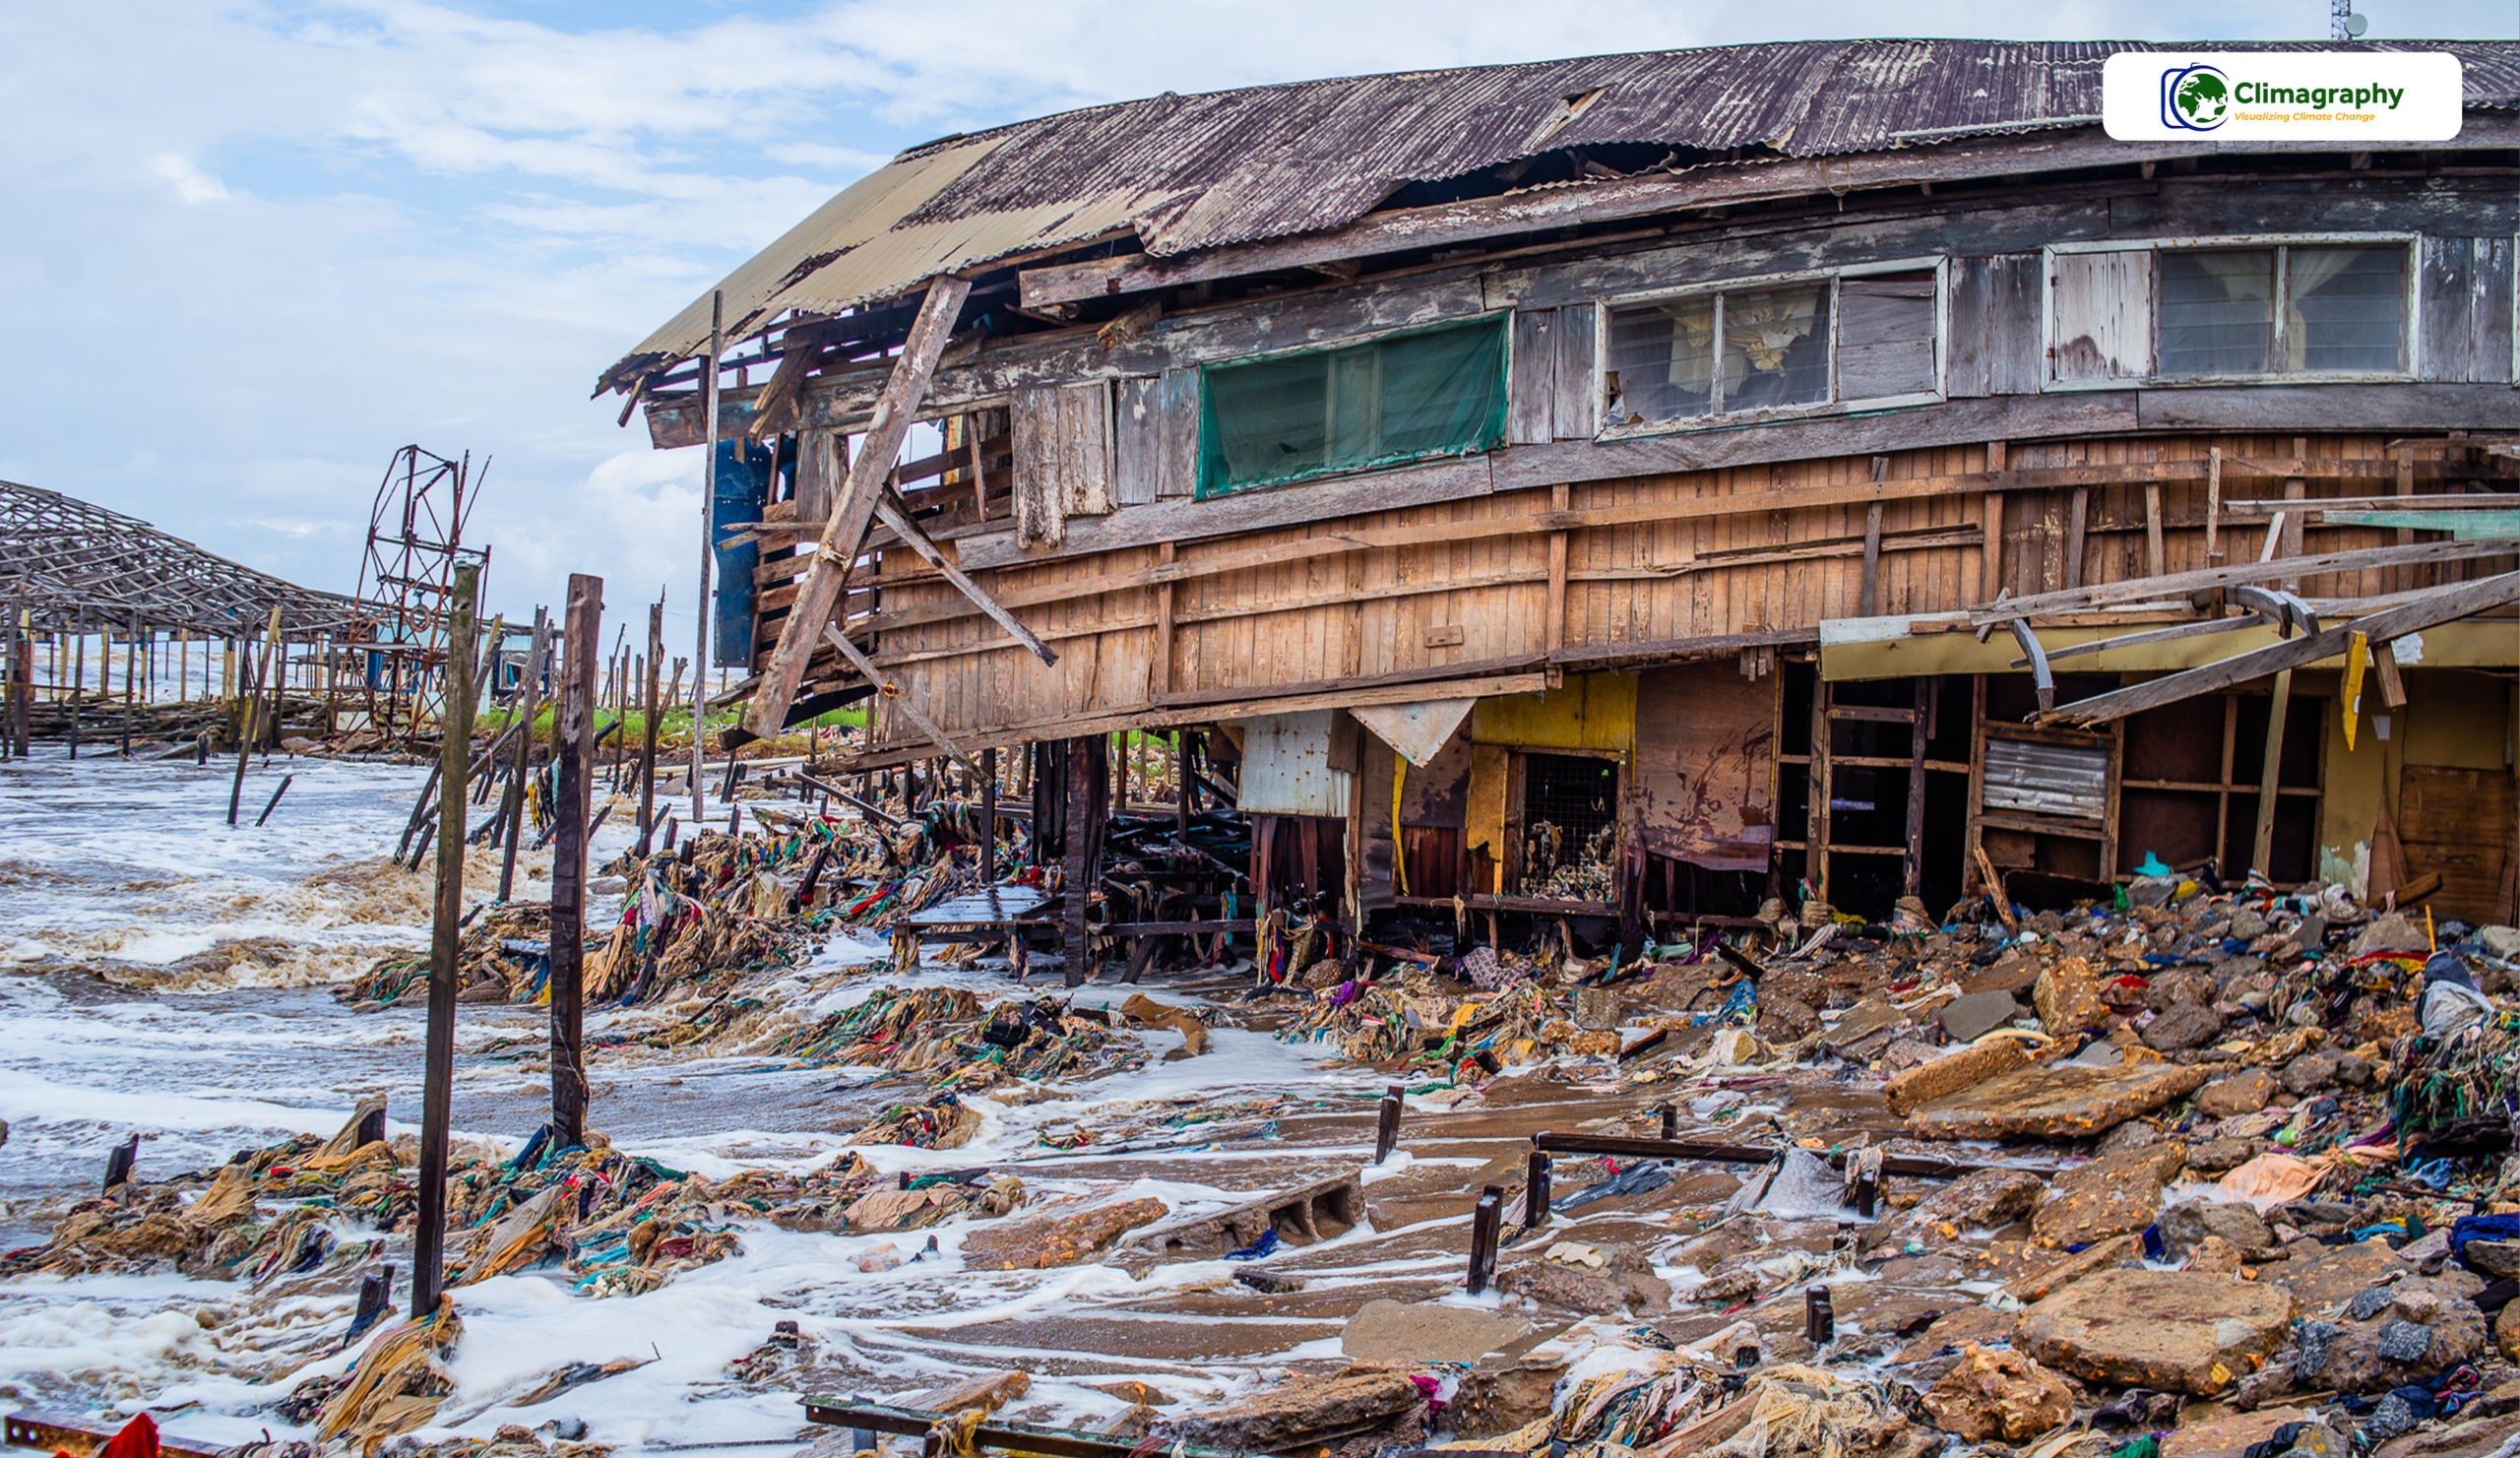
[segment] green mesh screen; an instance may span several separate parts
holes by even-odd
[[[1199,497],[1433,457],[1482,452],[1502,443],[1505,416],[1506,330],[1501,316],[1396,335],[1364,344],[1207,367],[1202,370]]]

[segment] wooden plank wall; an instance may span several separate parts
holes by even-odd
[[[1225,539],[1128,549],[996,570],[989,585],[1000,594],[1048,593],[1057,584],[1228,553],[1260,564],[1173,582],[1169,684],[1172,694],[1257,691],[1538,655],[1548,649],[1549,534],[1536,531],[1445,540],[1448,530],[1551,511],[1552,490],[1509,492],[1288,527]],[[1797,627],[1859,614],[1868,507],[1861,502],[1576,530],[1566,534],[1564,643],[1576,649]],[[1139,586],[1019,609],[1063,656],[1056,667],[1041,666],[976,614],[885,630],[877,657],[944,727],[988,729],[1145,708],[1161,693],[1159,586]],[[2083,486],[2079,562],[2070,561],[2076,487],[2017,489],[2002,494],[2001,583],[2018,596],[2149,573],[2148,485],[2135,482]],[[1941,491],[1881,502],[1875,611],[1895,615],[1957,608],[1982,600],[1986,492]],[[2387,436],[2194,435],[2017,444],[2001,464],[2015,470],[2202,462],[2221,449],[2225,501],[2285,498],[2284,465],[2300,446],[2310,462],[2391,460]],[[1988,470],[1990,450],[1982,445],[1576,483],[1561,488],[1572,511],[1956,475]],[[2165,571],[2205,567],[2206,479],[2157,482]],[[954,603],[953,590],[887,552],[882,602],[888,611]],[[2383,529],[2312,526],[2287,543],[2293,554],[2391,544],[2397,534]],[[1310,538],[1394,529],[1415,541],[1384,549],[1268,558]],[[2377,572],[2304,582],[2313,597],[2369,596],[2413,585]],[[2313,465],[2307,497],[2389,494],[2392,481],[2319,475]],[[2227,560],[2255,559],[2264,528],[2224,526],[2220,543]],[[914,730],[887,726],[884,742],[914,742]]]

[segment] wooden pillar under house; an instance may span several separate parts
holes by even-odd
[[[598,667],[597,648],[601,608],[601,578],[573,573],[569,582],[555,734],[554,854],[548,953],[550,1003],[550,1079],[554,1148],[584,1145],[587,1087],[583,1054],[583,951],[589,818],[595,763],[593,736]]]

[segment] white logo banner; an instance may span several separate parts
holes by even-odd
[[[2119,52],[2104,63],[2103,116],[2106,133],[2120,141],[2332,141],[2364,144],[2449,141],[2458,136],[2462,126],[2463,77],[2459,58],[2443,52]]]

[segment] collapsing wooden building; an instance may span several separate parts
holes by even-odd
[[[2160,865],[2384,892],[2435,873],[2446,913],[2510,921],[2515,852],[2515,240],[2520,211],[2520,46],[2450,42],[2465,70],[2465,131],[2422,150],[2346,154],[2299,144],[2114,143],[2098,128],[2101,62],[2123,45],[1928,40],[1762,45],[1316,82],[1102,106],[918,146],[838,196],[604,373],[667,448],[716,436],[726,657],[747,666],[750,734],[876,693],[868,766],[1032,744],[1045,843],[1066,853],[1070,948],[1084,949],[1097,832],[1104,734],[1177,731],[1250,819],[1248,897],[1187,914],[1211,928],[1257,905],[1261,924],[1494,926],[1490,914],[1558,916],[1634,942],[1807,900],[1882,918],[1906,895],[1936,911],[1998,872],[2016,895],[2089,893]]]

